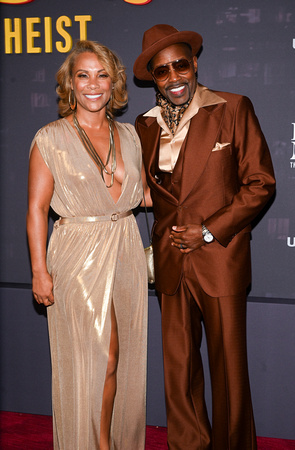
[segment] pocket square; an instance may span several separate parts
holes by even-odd
[[[219,151],[224,149],[225,148],[230,146],[232,144],[230,143],[222,143],[216,142],[215,146],[212,150],[212,152],[215,151]]]

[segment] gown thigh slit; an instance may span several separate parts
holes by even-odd
[[[100,449],[104,449],[109,448],[110,430],[113,410],[114,400],[117,388],[117,370],[119,354],[119,347],[117,323],[114,306],[112,301],[111,308],[111,331],[108,362],[104,386],[102,403],[100,427]]]

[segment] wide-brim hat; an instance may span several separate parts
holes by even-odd
[[[158,24],[147,30],[144,34],[142,44],[142,52],[136,60],[134,64],[133,70],[135,77],[141,80],[152,80],[152,76],[147,67],[151,59],[159,52],[170,45],[182,43],[189,44],[192,49],[193,55],[196,55],[201,48],[203,40],[201,35],[195,32],[189,31],[179,31],[172,26],[164,24]]]

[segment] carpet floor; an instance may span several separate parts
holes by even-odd
[[[36,415],[2,411],[0,414],[0,450],[52,450],[52,419],[50,416]],[[166,439],[167,431],[165,427],[147,426],[146,437],[146,446],[145,450],[167,450]],[[265,437],[257,437],[258,450],[295,450],[295,441],[291,440],[269,438]]]

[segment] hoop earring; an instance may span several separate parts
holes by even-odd
[[[75,111],[77,104],[77,100],[75,96],[74,95],[73,91],[72,89],[69,93],[69,101],[68,99],[70,109],[73,111]],[[74,101],[72,104],[72,95],[74,97]]]

